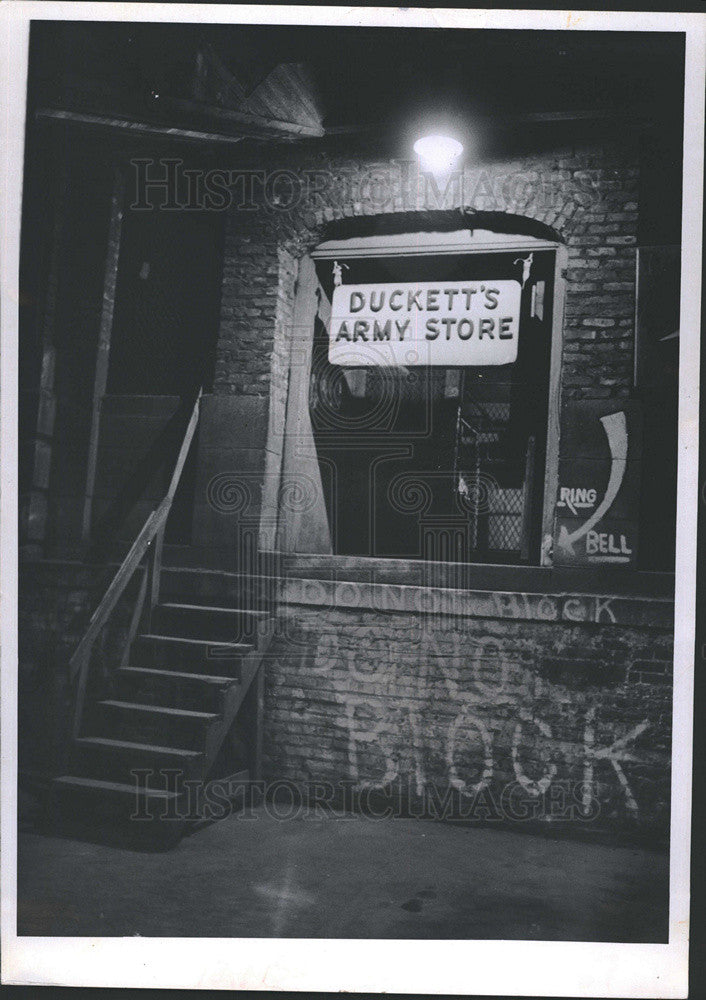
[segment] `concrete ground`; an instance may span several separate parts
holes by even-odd
[[[248,820],[236,815],[193,833],[170,852],[150,854],[39,834],[25,828],[18,837],[18,931],[21,935],[166,936],[576,940],[654,942],[667,940],[668,859],[666,854],[489,829],[479,829],[411,819],[376,820],[360,816],[304,816],[280,822],[260,806]]]

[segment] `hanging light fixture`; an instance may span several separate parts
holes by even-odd
[[[461,142],[449,136],[438,134],[431,134],[418,139],[414,144],[414,151],[419,157],[422,170],[440,176],[450,172],[459,158],[464,148]]]

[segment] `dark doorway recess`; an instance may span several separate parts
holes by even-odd
[[[192,396],[201,383],[211,380],[218,321],[222,264],[222,214],[202,211],[128,210],[124,214],[108,379],[108,393],[115,395],[165,395]]]
[[[200,211],[139,210],[126,207],[123,220],[107,388],[111,416],[143,414],[155,429],[161,420],[154,414],[175,412],[168,399],[175,399],[177,414],[150,444],[149,462],[144,454],[127,462],[121,495],[139,496],[158,467],[160,484],[152,480],[151,489],[166,492],[180,442],[196,393],[201,385],[207,392],[212,386],[219,318],[223,246],[223,213]],[[197,450],[192,447],[166,529],[169,542],[188,544],[191,539]],[[165,403],[148,404],[145,397],[161,397]]]
[[[475,367],[345,368],[328,364],[328,330],[318,318],[314,333],[310,410],[335,553],[484,563],[539,564],[547,429],[555,251],[534,251],[531,275],[522,291],[518,356],[512,365]],[[518,250],[504,252],[408,257],[346,258],[345,284],[429,281],[480,281],[518,278]],[[322,293],[330,299],[333,293],[332,265],[329,260],[316,263]],[[542,290],[542,308],[537,306],[537,285]]]

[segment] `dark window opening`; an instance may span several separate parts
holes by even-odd
[[[552,309],[555,251],[535,251],[530,276],[522,290],[518,355],[514,364],[478,367],[341,368],[328,363],[328,331],[322,318],[315,323],[310,399],[310,410],[335,554],[536,565],[540,560],[552,324]],[[346,259],[345,283],[519,279],[518,250],[486,254]],[[330,302],[333,293],[332,260],[316,262],[322,295]]]

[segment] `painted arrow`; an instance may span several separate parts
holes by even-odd
[[[561,527],[557,544],[565,553],[570,555],[574,553],[573,545],[588,533],[603,517],[609,510],[615,499],[622,483],[626,469],[628,439],[626,417],[624,410],[600,418],[607,436],[611,457],[611,470],[605,494],[601,502],[589,519],[570,535],[564,525]]]

